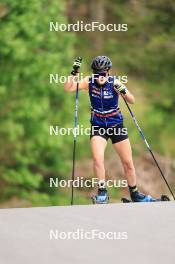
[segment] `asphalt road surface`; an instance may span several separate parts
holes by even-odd
[[[99,205],[73,206],[18,209],[0,209],[0,264],[42,264],[100,264],[131,264],[164,264],[166,263],[171,264],[175,263],[175,202],[160,202],[155,203],[119,204]]]

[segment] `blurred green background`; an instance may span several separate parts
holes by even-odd
[[[0,0],[0,7],[0,208],[57,205],[66,205],[70,203],[70,188],[49,188],[49,178],[70,179],[71,175],[73,137],[67,136],[49,136],[49,125],[55,125],[72,128],[74,120],[75,94],[68,94],[63,91],[63,84],[49,84],[49,74],[69,75],[73,60],[76,56],[83,56],[82,72],[90,75],[90,62],[94,56],[105,54],[113,60],[113,74],[128,76],[128,87],[136,98],[136,104],[132,107],[148,140],[155,151],[168,180],[174,187],[175,157],[175,143],[174,139],[175,123],[174,117],[175,111],[175,2],[171,0],[146,0],[118,0],[102,1],[84,0],[80,1],[48,0]],[[139,184],[147,191],[146,187],[155,194],[159,194],[165,187],[151,160],[147,155],[145,147],[125,107],[121,101],[121,107],[125,116],[125,124],[128,128],[134,155]],[[128,32],[49,32],[49,21],[64,23],[75,23],[79,20],[85,22],[98,21],[102,23],[128,24]],[[76,176],[93,177],[89,140],[87,136],[78,136]],[[79,112],[79,123],[89,127],[89,102],[88,95],[82,91],[80,95]],[[115,176],[121,178],[122,174],[121,167],[119,172],[118,158],[114,156],[110,144],[106,154],[108,173],[108,177]],[[80,204],[90,203],[90,195],[93,190],[76,189],[75,203]],[[113,201],[117,201],[123,192],[122,190],[109,190]]]

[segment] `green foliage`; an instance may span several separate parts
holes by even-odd
[[[1,190],[1,200],[8,192],[8,197],[23,190],[29,193],[35,190],[42,193],[45,189],[45,182],[49,176],[56,177],[61,177],[68,172],[68,168],[66,161],[67,150],[64,153],[64,147],[70,144],[70,139],[61,140],[57,137],[49,136],[49,125],[60,125],[60,126],[72,123],[71,116],[67,115],[67,105],[70,105],[70,110],[73,106],[73,98],[65,95],[62,84],[49,84],[49,73],[57,73],[63,75],[70,70],[70,64],[69,60],[72,59],[74,38],[73,33],[57,32],[49,32],[49,21],[57,21],[58,16],[62,23],[66,22],[64,12],[65,8],[63,0],[52,0],[50,5],[47,0],[16,1],[18,0],[10,1],[1,1],[0,28],[1,33],[0,44],[0,69],[1,73],[0,82],[0,117],[1,121],[0,132],[0,179],[4,186]]]

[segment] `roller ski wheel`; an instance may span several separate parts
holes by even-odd
[[[121,201],[124,203],[131,203],[132,201],[126,198],[122,198]]]
[[[162,195],[161,197],[161,201],[170,201],[170,198],[166,195]]]
[[[123,198],[120,200],[124,203],[129,203],[134,202],[132,203],[139,202],[155,202],[166,201],[170,201],[170,199],[167,195],[163,195],[159,198],[158,199],[152,198],[152,197],[148,195],[149,196],[145,196],[145,199],[141,201],[133,201],[127,198]]]

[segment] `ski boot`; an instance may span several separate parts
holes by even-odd
[[[92,197],[92,200],[93,204],[107,204],[109,201],[109,197],[106,189],[98,189],[98,194]]]
[[[120,199],[123,200],[121,201],[125,203],[134,202],[153,202],[166,201],[170,201],[169,197],[165,195],[162,195],[161,198],[156,199],[156,198],[151,197],[150,195],[146,195],[141,193],[137,191],[132,193],[131,194],[131,200],[127,199],[128,198],[124,198]]]

